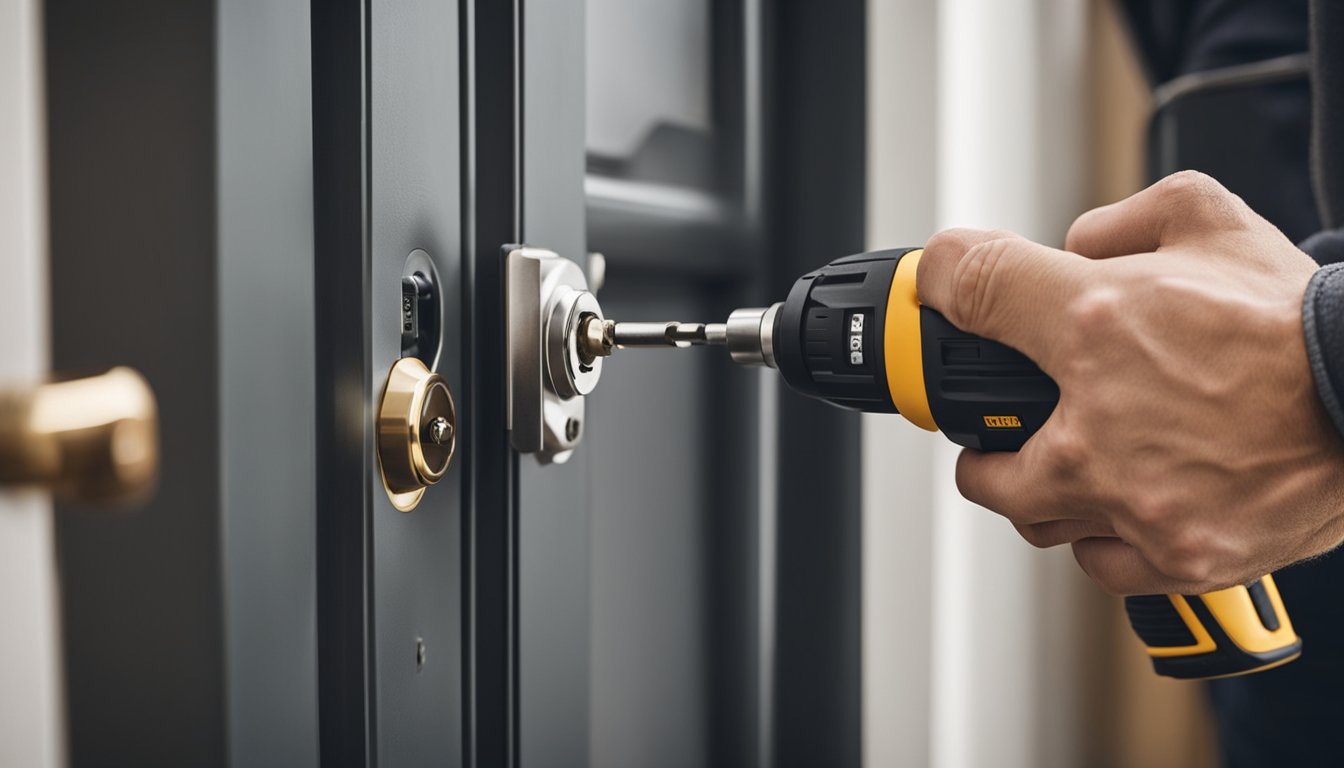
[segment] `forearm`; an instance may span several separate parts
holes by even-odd
[[[1308,286],[1303,302],[1303,323],[1309,361],[1321,400],[1340,434],[1344,437],[1344,263],[1324,267],[1314,275]]]

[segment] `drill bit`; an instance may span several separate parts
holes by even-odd
[[[658,322],[621,322],[605,321],[612,324],[613,329],[612,334],[614,344],[619,347],[649,347],[672,346],[683,348],[695,345],[716,344],[726,343],[726,328],[723,324],[685,323],[676,321]]]
[[[588,365],[600,357],[610,356],[615,348],[685,348],[702,345],[719,345],[727,347],[734,361],[742,364],[775,366],[773,328],[781,303],[765,308],[744,308],[733,311],[726,323],[685,323],[678,321],[644,322],[619,322],[590,315],[583,318],[578,329],[577,344],[581,359]]]
[[[727,344],[726,324],[686,323],[675,321],[653,322],[618,322],[593,316],[585,319],[580,329],[578,341],[581,354],[590,362],[594,358],[609,356],[615,348],[658,348],[667,347],[686,348],[694,345]]]

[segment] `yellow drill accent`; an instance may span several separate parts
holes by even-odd
[[[1205,594],[1201,596],[1213,617],[1222,627],[1232,641],[1243,650],[1253,653],[1263,653],[1283,648],[1298,641],[1272,577],[1266,576],[1263,580],[1274,611],[1279,621],[1278,629],[1271,631],[1263,626],[1246,587],[1238,586]]]
[[[907,252],[898,263],[891,285],[885,320],[884,341],[887,380],[892,401],[901,415],[914,424],[928,431],[939,431],[931,414],[925,387],[920,322],[920,306],[916,286],[917,269],[922,249]]]
[[[1168,594],[1168,598],[1196,640],[1194,644],[1186,646],[1154,647],[1146,648],[1150,657],[1165,657],[1198,655],[1215,651],[1218,647],[1212,637],[1189,605],[1184,596],[1177,594]]]

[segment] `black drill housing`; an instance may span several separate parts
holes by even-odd
[[[882,337],[892,277],[900,257],[911,249],[897,249],[846,256],[798,278],[777,315],[773,334],[776,365],[789,386],[802,393],[847,408],[869,412],[896,413],[888,387]],[[863,360],[855,364],[851,348],[856,334],[852,330],[855,315],[863,316],[862,330],[857,333]]]
[[[777,316],[773,334],[777,366],[791,388],[842,407],[869,412],[896,413],[889,386],[884,334],[895,270],[902,257],[918,249],[906,248],[871,252],[844,257],[798,278]],[[1016,451],[1051,415],[1060,395],[1056,384],[1025,356],[1006,345],[963,332],[930,307],[919,308],[919,328],[925,391],[933,420],[949,439],[964,446],[991,451]]]

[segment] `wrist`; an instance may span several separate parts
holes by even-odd
[[[1308,360],[1319,398],[1339,435],[1344,438],[1344,264],[1323,267],[1314,274],[1307,286],[1302,305],[1302,320]]]

